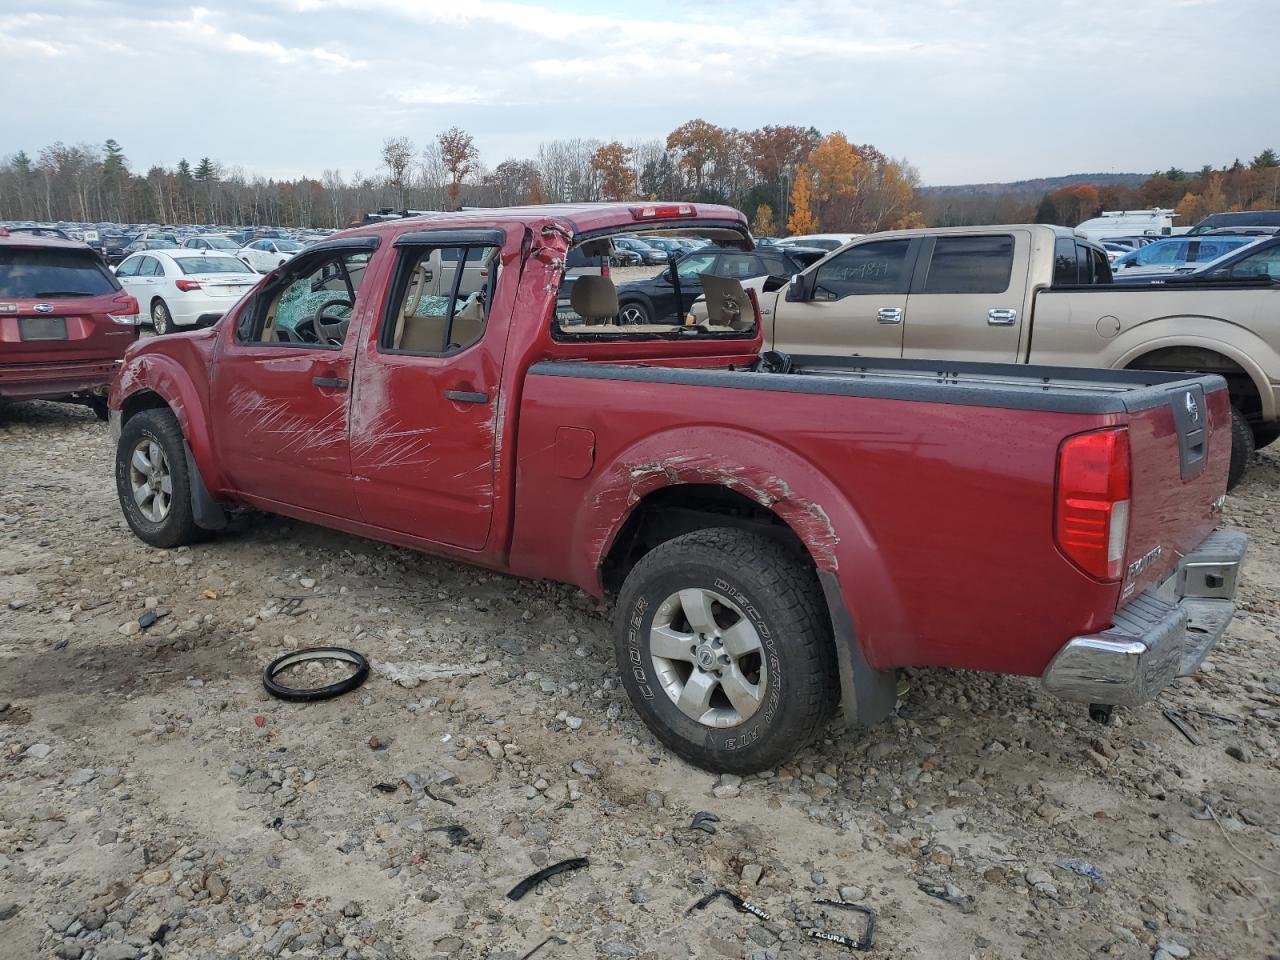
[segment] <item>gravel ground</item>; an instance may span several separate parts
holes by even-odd
[[[809,938],[811,928],[860,933],[859,914],[813,903],[815,898],[863,902],[880,913],[871,958],[1260,958],[1280,955],[1280,680],[1276,680],[1280,459],[1267,450],[1227,506],[1226,519],[1254,537],[1238,620],[1203,670],[1150,707],[1118,713],[1109,727],[1090,723],[1084,709],[1050,700],[1031,680],[919,670],[892,721],[859,738],[831,731],[784,769],[743,779],[707,775],[665,754],[635,717],[615,679],[606,608],[574,589],[499,576],[279,518],[248,517],[236,531],[194,549],[153,551],[130,536],[115,501],[108,430],[80,408],[33,402],[0,408],[0,958],[519,957],[551,936],[538,958],[845,957],[847,948]],[[268,699],[259,680],[263,665],[287,649],[312,644],[350,644],[374,659],[375,673],[361,690],[325,704],[294,704]],[[503,894],[530,871],[578,855],[591,866],[553,879],[517,903]],[[721,885],[758,904],[770,920],[735,911],[724,898],[688,916],[692,902]],[[695,811],[717,814],[714,833],[689,829]],[[1160,711],[1178,710],[1194,746]]]

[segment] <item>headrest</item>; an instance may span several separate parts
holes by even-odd
[[[610,278],[601,275],[579,275],[572,285],[570,299],[571,308],[579,315],[587,319],[595,318],[612,317],[618,313],[619,306],[616,288]]]

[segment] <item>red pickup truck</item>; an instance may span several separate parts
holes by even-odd
[[[213,328],[137,343],[110,391],[119,499],[134,533],[157,547],[191,543],[223,527],[231,509],[260,509],[527,577],[552,578],[616,600],[616,654],[627,691],[646,724],[679,755],[704,768],[742,773],[775,766],[800,748],[841,705],[849,724],[881,720],[895,704],[895,667],[932,665],[1040,676],[1047,690],[1095,705],[1137,705],[1198,665],[1228,624],[1246,540],[1218,527],[1230,448],[1230,410],[1224,380],[1211,376],[854,358],[760,356],[760,307],[751,296],[725,298],[701,324],[617,324],[617,295],[609,276],[579,276],[557,310],[568,250],[606,256],[613,233],[668,230],[750,250],[746,221],[735,209],[701,204],[609,204],[473,211],[359,227],[308,248],[269,275]]]
[[[0,398],[69,400],[90,405],[104,421],[107,417],[106,391],[129,345],[137,338],[137,300],[125,293],[99,254],[85,244],[0,228]]]

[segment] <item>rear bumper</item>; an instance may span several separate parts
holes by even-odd
[[[0,396],[15,399],[54,399],[81,393],[105,394],[122,361],[116,359],[55,363],[0,365]]]
[[[1176,678],[1193,674],[1225,631],[1235,613],[1234,597],[1247,546],[1247,535],[1237,530],[1219,530],[1209,536],[1195,551],[1183,558],[1174,574],[1156,588],[1144,592],[1117,611],[1113,626],[1100,633],[1073,638],[1060,650],[1041,677],[1046,690],[1062,698],[1092,703],[1132,706],[1151,700]]]

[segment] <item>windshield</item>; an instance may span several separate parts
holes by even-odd
[[[251,270],[238,260],[230,257],[216,256],[200,256],[198,257],[174,257],[175,260],[184,274],[192,275],[209,274],[250,274]]]
[[[87,251],[7,248],[0,248],[0,298],[17,300],[62,297],[84,297],[110,294],[119,289],[118,284],[99,262],[97,257]]]
[[[238,249],[238,245],[229,239],[218,237],[203,238],[205,242],[211,249],[234,250]]]

